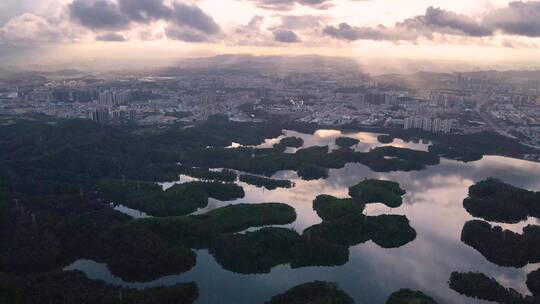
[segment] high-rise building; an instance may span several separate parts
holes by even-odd
[[[118,105],[127,103],[129,100],[130,92],[128,91],[113,91],[108,90],[101,92],[99,95],[99,100],[101,104],[114,105]]]
[[[450,133],[452,129],[453,120],[450,119],[446,119],[442,122],[442,126],[441,131],[445,133]]]
[[[422,129],[423,121],[423,119],[419,117],[415,117],[417,118],[414,118],[414,128],[418,129]]]
[[[441,119],[437,118],[433,120],[432,129],[433,132],[440,132],[442,128],[442,123]]]
[[[410,117],[406,117],[408,118],[405,118],[404,123],[404,129],[406,130],[410,129],[414,127],[414,118]]]
[[[425,131],[431,131],[432,129],[432,120],[429,118],[424,118],[422,124],[422,129]]]
[[[110,119],[110,114],[108,109],[96,109],[92,114],[92,115],[91,119],[95,122],[99,123],[100,124],[105,124],[109,123]]]

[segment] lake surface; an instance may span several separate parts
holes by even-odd
[[[279,189],[271,191],[241,183],[246,193],[245,198],[231,202],[210,201],[207,207],[196,212],[201,213],[229,204],[244,203],[278,202],[287,203],[295,208],[298,215],[296,222],[283,227],[291,227],[301,233],[303,229],[322,221],[312,209],[312,201],[318,194],[328,194],[347,198],[348,188],[366,178],[388,179],[398,182],[407,191],[402,207],[392,209],[381,204],[368,205],[365,212],[369,215],[390,214],[406,215],[418,235],[414,241],[396,249],[383,249],[370,241],[350,248],[350,258],[347,264],[337,267],[312,267],[293,269],[288,265],[276,266],[269,274],[255,275],[241,275],[224,270],[206,250],[197,251],[197,264],[191,271],[175,276],[167,276],[151,282],[141,283],[127,283],[111,274],[106,265],[87,260],[80,260],[69,266],[65,270],[82,270],[89,278],[102,280],[112,284],[140,288],[196,281],[200,292],[198,303],[246,304],[263,303],[273,296],[299,284],[315,280],[334,281],[358,303],[383,303],[391,293],[401,288],[418,289],[434,297],[441,303],[488,303],[461,296],[449,288],[447,282],[452,271],[480,271],[495,278],[503,285],[514,288],[522,293],[529,294],[525,284],[527,272],[539,269],[540,265],[529,265],[521,269],[498,266],[489,262],[479,252],[459,241],[464,223],[474,218],[463,209],[462,203],[467,194],[469,186],[488,177],[495,177],[519,187],[539,191],[540,187],[540,164],[532,162],[496,156],[488,156],[480,161],[465,163],[444,159],[437,165],[422,171],[406,172],[377,173],[360,164],[347,164],[344,168],[331,171],[327,180],[305,181],[299,179],[296,173],[287,171],[277,173],[272,177],[292,180],[296,185],[291,189]],[[285,130],[285,136],[300,136],[306,141],[303,147],[329,145],[333,150],[335,138],[343,135],[358,138],[362,142],[354,148],[359,151],[366,151],[377,146],[385,146],[377,142],[377,134],[367,133],[343,133],[332,130],[319,130],[313,136]],[[540,225],[539,219],[530,218],[524,223],[499,225],[520,233],[527,224]],[[427,151],[427,144],[396,140],[391,145]],[[266,147],[278,142],[280,138],[266,140],[260,147]],[[182,182],[191,180],[182,176]]]

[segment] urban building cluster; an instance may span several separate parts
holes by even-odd
[[[413,129],[420,129],[429,132],[439,133],[440,132],[447,133],[451,133],[453,121],[453,119],[446,119],[434,118],[436,119],[417,117],[409,117],[404,120],[404,130]]]
[[[540,146],[540,82],[487,74],[433,74],[373,76],[342,67],[333,69],[326,68],[313,71],[258,69],[190,69],[173,68],[160,71],[135,73],[131,75],[119,74],[104,74],[73,76],[24,74],[15,79],[0,76],[0,114],[38,113],[57,117],[89,119],[101,124],[167,125],[180,122],[190,124],[205,120],[213,114],[225,114],[233,120],[244,121],[256,121],[278,117],[330,126],[337,125],[352,125],[377,128],[420,129],[428,132],[466,134],[492,129],[509,136],[515,136],[532,146]]]

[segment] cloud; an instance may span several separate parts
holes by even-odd
[[[468,16],[441,9],[439,8],[427,7],[425,14],[416,16],[397,23],[391,27],[380,25],[373,27],[354,27],[346,23],[342,23],[337,26],[327,26],[323,29],[323,33],[337,39],[353,41],[356,40],[379,40],[402,41],[414,41],[420,38],[434,39],[434,33],[471,37],[483,37],[493,35],[494,29],[479,22]]]
[[[286,43],[297,43],[301,42],[301,40],[296,33],[290,30],[284,29],[278,29],[273,32],[275,40],[279,42]]]
[[[383,26],[379,26],[374,28],[366,27],[354,27],[346,23],[342,23],[337,26],[327,26],[323,29],[323,33],[336,39],[352,41],[359,40],[392,40],[389,30]]]
[[[532,37],[540,37],[540,1],[530,1],[528,2],[516,1],[511,3],[506,7],[494,10],[487,14],[484,18],[484,24],[490,26],[508,34]]]
[[[198,7],[194,5],[189,5],[179,2],[173,3],[174,11],[171,19],[177,26],[186,26],[200,31],[207,34],[216,34],[220,32],[220,26],[216,23],[212,17],[208,15],[204,12]]]
[[[129,29],[133,23],[144,24],[149,24],[159,20],[163,20],[170,23],[166,31],[166,35],[171,38],[187,41],[196,41],[203,40],[203,35],[213,35],[218,34],[221,30],[220,26],[215,22],[213,18],[197,6],[175,1],[168,7],[163,0],[119,0],[115,2],[111,0],[74,0],[68,7],[71,18],[78,23],[94,31]]]
[[[426,11],[425,15],[416,17],[416,18],[406,20],[403,24],[398,24],[398,26],[404,26],[408,28],[419,29],[419,30],[426,29],[436,32],[445,33],[450,33],[460,35],[478,37],[488,36],[493,34],[493,29],[485,26],[476,21],[470,17],[460,14],[438,8],[428,7]]]
[[[253,3],[258,7],[265,9],[274,10],[278,10],[282,11],[289,10],[293,9],[296,4],[300,5],[307,6],[317,9],[327,9],[332,6],[332,0],[247,0]]]
[[[85,27],[92,29],[120,29],[127,28],[131,20],[119,10],[118,5],[112,2],[105,0],[74,0],[68,7],[71,18]]]
[[[144,23],[160,19],[169,19],[173,12],[171,8],[164,5],[163,0],[118,0],[120,11],[127,16],[130,20]]]
[[[79,34],[76,29],[62,22],[50,20],[44,17],[28,13],[26,13],[9,20],[4,27],[0,28],[0,40],[3,42],[31,44],[38,43],[60,42],[71,41],[75,40]]]
[[[309,29],[320,28],[324,20],[328,19],[322,16],[306,15],[280,15],[281,24],[276,28],[285,28],[293,30],[302,29]]]
[[[20,15],[24,13],[29,13],[33,5],[32,0],[4,0],[0,2],[0,26],[5,24],[7,22],[12,18]]]
[[[117,42],[122,42],[128,40],[122,34],[114,33],[106,33],[104,34],[98,35],[94,38],[98,41]]]
[[[381,25],[372,27],[355,27],[343,22],[337,26],[329,25],[323,29],[323,33],[336,39],[352,41],[357,40],[415,41],[420,38],[435,39],[435,34],[466,37],[470,38],[493,37],[499,32],[508,35],[531,37],[540,37],[540,1],[515,1],[509,3],[506,7],[495,9],[486,13],[482,19],[476,20],[468,16],[445,10],[439,8],[429,7],[424,14],[397,23],[391,27],[386,27]],[[510,46],[507,42],[505,46]]]
[[[166,36],[170,39],[174,40],[178,40],[186,42],[198,42],[196,43],[205,42],[211,42],[211,37],[201,32],[183,28],[168,27],[165,32]]]
[[[256,15],[246,24],[242,25],[238,25],[226,32],[226,36],[225,41],[227,45],[236,46],[240,45],[243,46],[249,45],[250,46],[271,46],[276,45],[273,35],[266,30],[263,26],[265,21],[265,17]]]

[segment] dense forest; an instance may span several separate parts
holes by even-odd
[[[128,282],[152,280],[163,276],[187,272],[197,263],[196,249],[207,249],[224,269],[240,273],[266,273],[276,265],[288,264],[293,267],[344,265],[348,260],[350,247],[370,240],[385,249],[403,246],[416,239],[416,232],[405,216],[395,215],[368,216],[363,214],[364,206],[371,203],[383,203],[392,208],[400,206],[405,191],[392,181],[364,180],[351,187],[349,199],[322,195],[313,200],[313,208],[323,221],[300,232],[273,226],[290,224],[296,220],[296,211],[286,204],[270,203],[227,205],[226,201],[244,197],[244,191],[237,181],[271,189],[295,187],[290,181],[270,179],[271,175],[282,170],[293,170],[306,180],[326,178],[330,169],[343,168],[346,163],[360,163],[377,172],[422,170],[439,163],[441,153],[393,147],[379,147],[366,152],[357,152],[348,147],[354,141],[342,139],[341,148],[331,152],[327,146],[302,148],[303,142],[296,138],[285,138],[272,148],[254,148],[266,139],[280,137],[284,128],[313,133],[314,126],[300,124],[231,122],[220,117],[189,127],[178,125],[161,128],[105,126],[82,120],[62,120],[35,116],[14,118],[12,123],[0,125],[0,299],[13,303],[95,303],[98,298],[104,303],[167,303],[174,298],[180,303],[192,303],[199,293],[195,283],[150,290],[127,290],[88,280],[82,274],[59,271],[80,257],[106,263],[113,274]],[[531,247],[539,248],[536,227],[527,228],[522,235],[514,235],[477,224],[471,224],[464,228],[463,240],[493,261],[514,265],[535,261],[538,253],[529,251]],[[508,237],[499,246],[526,248],[527,254],[504,256],[494,253],[490,242],[501,239],[501,233]],[[153,218],[135,219],[113,209],[109,203],[117,203],[146,213]],[[222,202],[224,206],[203,214],[189,215],[207,205],[210,197]],[[175,181],[180,174],[192,177],[195,181],[175,185],[165,190],[157,183]],[[535,206],[522,200],[520,208],[534,216]],[[537,274],[533,273],[529,281],[532,290],[538,290]],[[501,191],[529,195],[503,186]],[[487,196],[473,189],[471,198]],[[285,147],[299,148],[292,153],[285,153]],[[229,148],[233,142],[241,145],[237,148]]]

